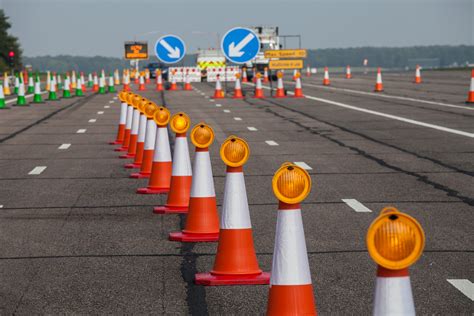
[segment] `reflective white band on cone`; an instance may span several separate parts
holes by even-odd
[[[137,135],[138,133],[139,125],[139,121],[140,113],[138,109],[134,109],[133,113],[132,124],[131,131],[131,135]]]
[[[137,142],[144,143],[145,141],[146,130],[147,124],[147,118],[144,114],[140,114],[139,123],[139,129]]]
[[[192,176],[192,172],[190,159],[187,140],[187,137],[183,136],[177,136],[175,140],[175,146],[173,156],[172,172],[172,176]]]
[[[220,225],[220,229],[251,229],[251,224],[248,202],[246,191],[244,176],[243,172],[227,172],[225,182],[224,195]]]
[[[190,197],[214,197],[215,195],[214,185],[210,158],[209,151],[196,151],[193,166],[194,173],[192,183]]]
[[[127,103],[123,103],[122,101],[121,105],[120,118],[119,123],[120,125],[124,125],[126,124],[127,114]]]
[[[409,276],[395,277],[385,277],[377,276],[375,292],[373,315],[375,316],[392,315],[402,315],[406,316],[415,315],[415,311],[414,304]]]
[[[155,151],[154,152],[153,162],[168,162],[172,161],[171,157],[170,146],[169,141],[168,130],[166,126],[162,127],[158,127],[156,133]]]
[[[151,119],[149,119],[146,124],[146,133],[144,142],[144,150],[154,150],[155,146],[156,131],[157,127],[155,122]]]
[[[132,106],[128,105],[126,120],[126,129],[130,130],[132,127],[133,116],[133,112],[134,108]]]

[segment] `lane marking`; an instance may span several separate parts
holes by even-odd
[[[216,100],[212,99],[209,99],[210,102],[214,102]]]
[[[306,170],[312,170],[312,167],[311,167],[307,164],[304,162],[294,162],[294,164]]]
[[[36,167],[27,174],[31,175],[38,175],[42,173],[47,167],[45,166],[38,166]]]
[[[109,101],[110,104],[111,102],[111,104],[115,102],[116,101],[111,100],[113,101]],[[114,97],[114,100],[116,100],[116,97]]]
[[[114,98],[113,96],[113,100],[117,100],[118,98],[116,95]]]
[[[104,111],[98,111],[97,114],[100,115],[104,114]]]
[[[76,133],[85,133],[86,131],[86,129],[79,129],[79,131],[78,129]]]
[[[242,121],[242,118],[238,117],[234,117],[234,120],[238,121]]]
[[[447,281],[462,293],[466,296],[472,301],[474,301],[474,284],[470,281],[466,279],[447,279]]]
[[[276,146],[280,145],[276,142],[272,140],[268,140],[264,142],[271,146]]]
[[[91,123],[95,123],[96,121],[96,119],[91,119],[87,122]]]
[[[246,128],[250,131],[258,131],[258,129],[254,127],[248,127]]]
[[[111,107],[107,105],[103,107],[106,109],[109,109]]]
[[[61,145],[58,147],[58,149],[63,150],[67,149],[72,145],[69,143],[65,143]]]
[[[221,105],[223,104],[217,104],[214,106],[219,107],[223,106]]]
[[[230,113],[231,111],[227,109],[224,109],[223,112],[226,113]]]
[[[3,208],[4,206],[5,205],[0,205],[0,208]]]
[[[372,210],[371,210],[355,199],[342,199],[342,201],[348,205],[350,207],[356,212],[372,212]]]

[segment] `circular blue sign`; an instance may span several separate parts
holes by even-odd
[[[236,27],[228,31],[223,37],[221,43],[221,49],[224,54],[228,60],[235,63],[240,64],[248,62],[256,57],[260,49],[260,41],[258,37],[252,30],[245,28],[240,27]]]
[[[176,63],[180,61],[184,58],[186,51],[186,47],[184,41],[179,37],[175,35],[165,35],[158,39],[155,45],[155,54],[159,60],[165,63],[171,64]]]

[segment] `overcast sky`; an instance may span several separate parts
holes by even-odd
[[[161,34],[173,33],[182,37],[188,46],[188,52],[192,52],[199,48],[216,47],[217,38],[234,26],[279,25],[281,34],[301,34],[304,48],[338,48],[364,46],[403,46],[445,44],[456,45],[461,44],[474,45],[474,0],[260,0],[31,0],[0,0],[0,5],[5,11],[13,25],[11,33],[19,37],[25,56],[31,56],[64,54],[90,56],[97,55],[123,57],[123,41],[137,39],[148,40],[151,48]],[[296,47],[297,43],[288,41],[286,45]]]

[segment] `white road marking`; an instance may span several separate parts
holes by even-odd
[[[112,98],[115,100],[117,100],[119,98],[116,96]]]
[[[58,149],[63,150],[67,149],[72,145],[69,143],[65,143],[61,145],[58,147]]]
[[[100,115],[104,114],[104,111],[98,111],[97,114]]]
[[[214,105],[217,107],[221,107],[223,105],[219,104]]]
[[[96,119],[91,119],[87,122],[91,123],[95,123],[96,121]]]
[[[5,205],[0,205],[0,208],[3,208],[4,206]]]
[[[250,131],[258,131],[258,129],[254,127],[248,127],[246,128]]]
[[[342,199],[342,201],[348,205],[350,207],[356,212],[372,212],[372,210],[371,210],[355,199]]]
[[[294,162],[294,164],[306,170],[312,170],[312,168],[304,162]]]
[[[110,108],[111,107],[107,105],[103,107],[105,108],[106,109]]]
[[[109,101],[109,103],[114,103],[113,99],[112,101]],[[114,97],[114,101],[115,100],[118,98]]]
[[[210,102],[214,102],[216,100],[212,99],[209,99]]]
[[[224,109],[223,112],[226,113],[230,113],[231,111],[227,109]]]
[[[79,129],[79,131],[78,129],[76,133],[85,133],[86,131],[86,129]]]
[[[31,175],[38,175],[42,173],[47,167],[45,166],[38,166],[36,167],[27,174]]]
[[[264,142],[271,146],[276,146],[280,145],[276,142],[272,140],[268,140]]]
[[[234,120],[238,121],[242,121],[242,118],[238,117],[234,117]]]
[[[461,292],[466,296],[472,301],[474,301],[474,284],[470,281],[466,279],[447,279],[447,281]]]

